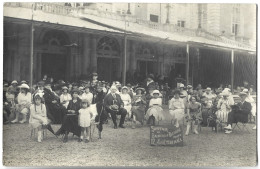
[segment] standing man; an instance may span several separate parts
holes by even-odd
[[[107,113],[110,113],[114,124],[114,129],[117,129],[116,115],[121,115],[121,117],[119,125],[120,128],[126,128],[123,126],[127,112],[125,108],[124,110],[124,104],[119,94],[116,94],[117,88],[115,86],[111,86],[110,90],[112,91],[108,94],[106,96],[104,99],[104,105],[106,109]]]
[[[153,74],[149,74],[147,78],[146,84],[145,85],[146,93],[149,93],[149,89],[154,88],[155,88],[154,75]]]

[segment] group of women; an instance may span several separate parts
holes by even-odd
[[[29,91],[29,86],[23,81],[19,87],[17,81],[13,81],[6,91],[4,102],[4,118],[8,123],[10,112],[15,112],[15,118],[11,123],[22,123],[26,122],[26,116],[30,113],[29,123],[34,128],[38,128],[38,141],[41,142],[41,132],[42,126],[47,125],[49,130],[57,136],[63,134],[65,135],[64,142],[68,142],[68,135],[70,132],[80,137],[86,132],[86,137],[89,141],[88,127],[90,126],[90,121],[98,126],[99,132],[99,138],[101,138],[101,132],[108,116],[103,106],[105,96],[110,93],[109,86],[101,82],[97,82],[97,75],[93,74],[93,79],[90,85],[72,86],[63,83],[61,87],[61,93],[59,93],[59,88],[53,88],[52,83],[40,81],[32,95]],[[127,112],[127,116],[126,120],[131,120],[132,124],[132,128],[136,128],[136,122],[145,123],[154,125],[159,121],[165,121],[165,113],[169,113],[172,121],[177,128],[186,120],[187,126],[185,134],[189,134],[191,126],[193,126],[193,132],[198,135],[198,125],[201,124],[206,126],[208,122],[209,110],[214,113],[219,121],[226,123],[228,115],[234,102],[230,89],[226,88],[224,90],[213,93],[211,89],[207,87],[204,92],[201,88],[194,89],[191,85],[187,85],[187,90],[184,89],[184,85],[180,84],[173,94],[174,96],[169,100],[168,104],[169,112],[165,112],[162,107],[163,105],[163,96],[162,92],[151,86],[154,80],[150,79],[146,86],[141,86],[133,88],[129,85],[121,87],[121,83],[117,82],[112,84],[117,88],[117,92],[120,96],[124,104],[124,108]],[[60,129],[55,134],[49,124],[62,124]],[[86,116],[82,117],[82,112],[91,114],[90,118],[86,119]],[[84,103],[88,103],[85,108],[89,107],[88,111],[84,109]],[[253,103],[252,99],[249,96],[249,101]],[[22,116],[21,122],[18,120]]]

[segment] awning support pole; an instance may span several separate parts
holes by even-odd
[[[33,17],[34,3],[32,6],[32,13],[31,28],[30,47],[30,91],[32,94],[33,79],[33,54],[34,38],[34,28]]]
[[[231,55],[231,90],[233,94],[234,84],[234,51],[232,48]]]
[[[187,44],[186,47],[186,85],[190,84],[189,83],[189,44]]]
[[[127,56],[126,58],[127,52],[127,37],[125,33],[124,40],[124,52],[123,67],[123,81],[122,79],[123,83],[124,87],[126,84],[126,64]]]

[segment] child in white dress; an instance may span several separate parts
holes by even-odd
[[[93,95],[90,91],[89,86],[86,86],[85,88],[85,92],[81,95],[81,99],[83,100],[87,99],[91,105],[93,100]]]
[[[60,101],[65,108],[67,109],[68,105],[70,100],[72,100],[72,98],[70,94],[68,93],[68,89],[65,85],[63,88],[62,86],[62,94],[60,96]]]
[[[35,103],[31,105],[30,110],[30,115],[29,122],[30,126],[34,129],[38,129],[38,142],[41,142],[42,140],[42,125],[47,125],[48,121],[47,117],[46,108],[44,104],[42,102],[42,98],[39,93],[35,94],[33,101]]]
[[[131,98],[129,94],[128,93],[128,89],[125,85],[122,89],[122,93],[120,93],[121,98],[124,103],[124,107],[127,111],[127,119],[129,120],[131,117],[131,107],[132,109],[131,102]]]
[[[90,138],[89,134],[91,122],[92,123],[94,122],[94,118],[95,118],[93,114],[91,107],[90,109],[90,104],[89,100],[85,99],[83,99],[82,102],[82,107],[79,111],[79,125],[81,128],[81,135],[79,141],[79,142],[83,141],[84,137],[86,138],[85,142],[88,143]],[[85,133],[86,130],[86,135]]]

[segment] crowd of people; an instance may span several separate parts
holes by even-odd
[[[169,113],[172,124],[178,127],[186,121],[187,125],[185,135],[188,135],[192,126],[194,134],[198,134],[198,126],[210,126],[225,125],[225,133],[232,133],[232,123],[242,122],[247,123],[249,113],[256,117],[256,107],[255,102],[251,95],[254,93],[253,89],[246,81],[243,87],[237,87],[233,94],[238,94],[241,99],[236,105],[231,92],[231,86],[225,86],[221,85],[216,89],[206,88],[204,90],[200,84],[195,88],[191,85],[185,86],[182,82],[177,82],[175,88],[171,89],[167,83],[159,85],[154,79],[153,74],[148,75],[144,82],[133,85],[129,84],[122,86],[120,82],[115,81],[111,84],[107,82],[98,80],[98,73],[93,73],[91,79],[72,83],[67,83],[62,80],[56,82],[51,78],[44,76],[42,80],[30,87],[26,81],[22,81],[18,84],[16,80],[12,81],[10,85],[4,81],[4,123],[25,123],[29,115],[29,125],[38,131],[38,142],[42,142],[42,128],[45,127],[58,137],[60,135],[64,135],[64,142],[68,142],[68,134],[71,133],[79,137],[79,142],[89,142],[91,128],[97,127],[100,139],[104,124],[111,118],[115,129],[120,128],[125,128],[124,121],[131,121],[131,127],[134,129],[137,123],[152,125],[156,125],[158,121],[166,121],[165,113]],[[62,124],[57,132],[53,131],[51,124]],[[163,105],[169,105],[167,111]],[[119,125],[116,116],[120,116]]]

